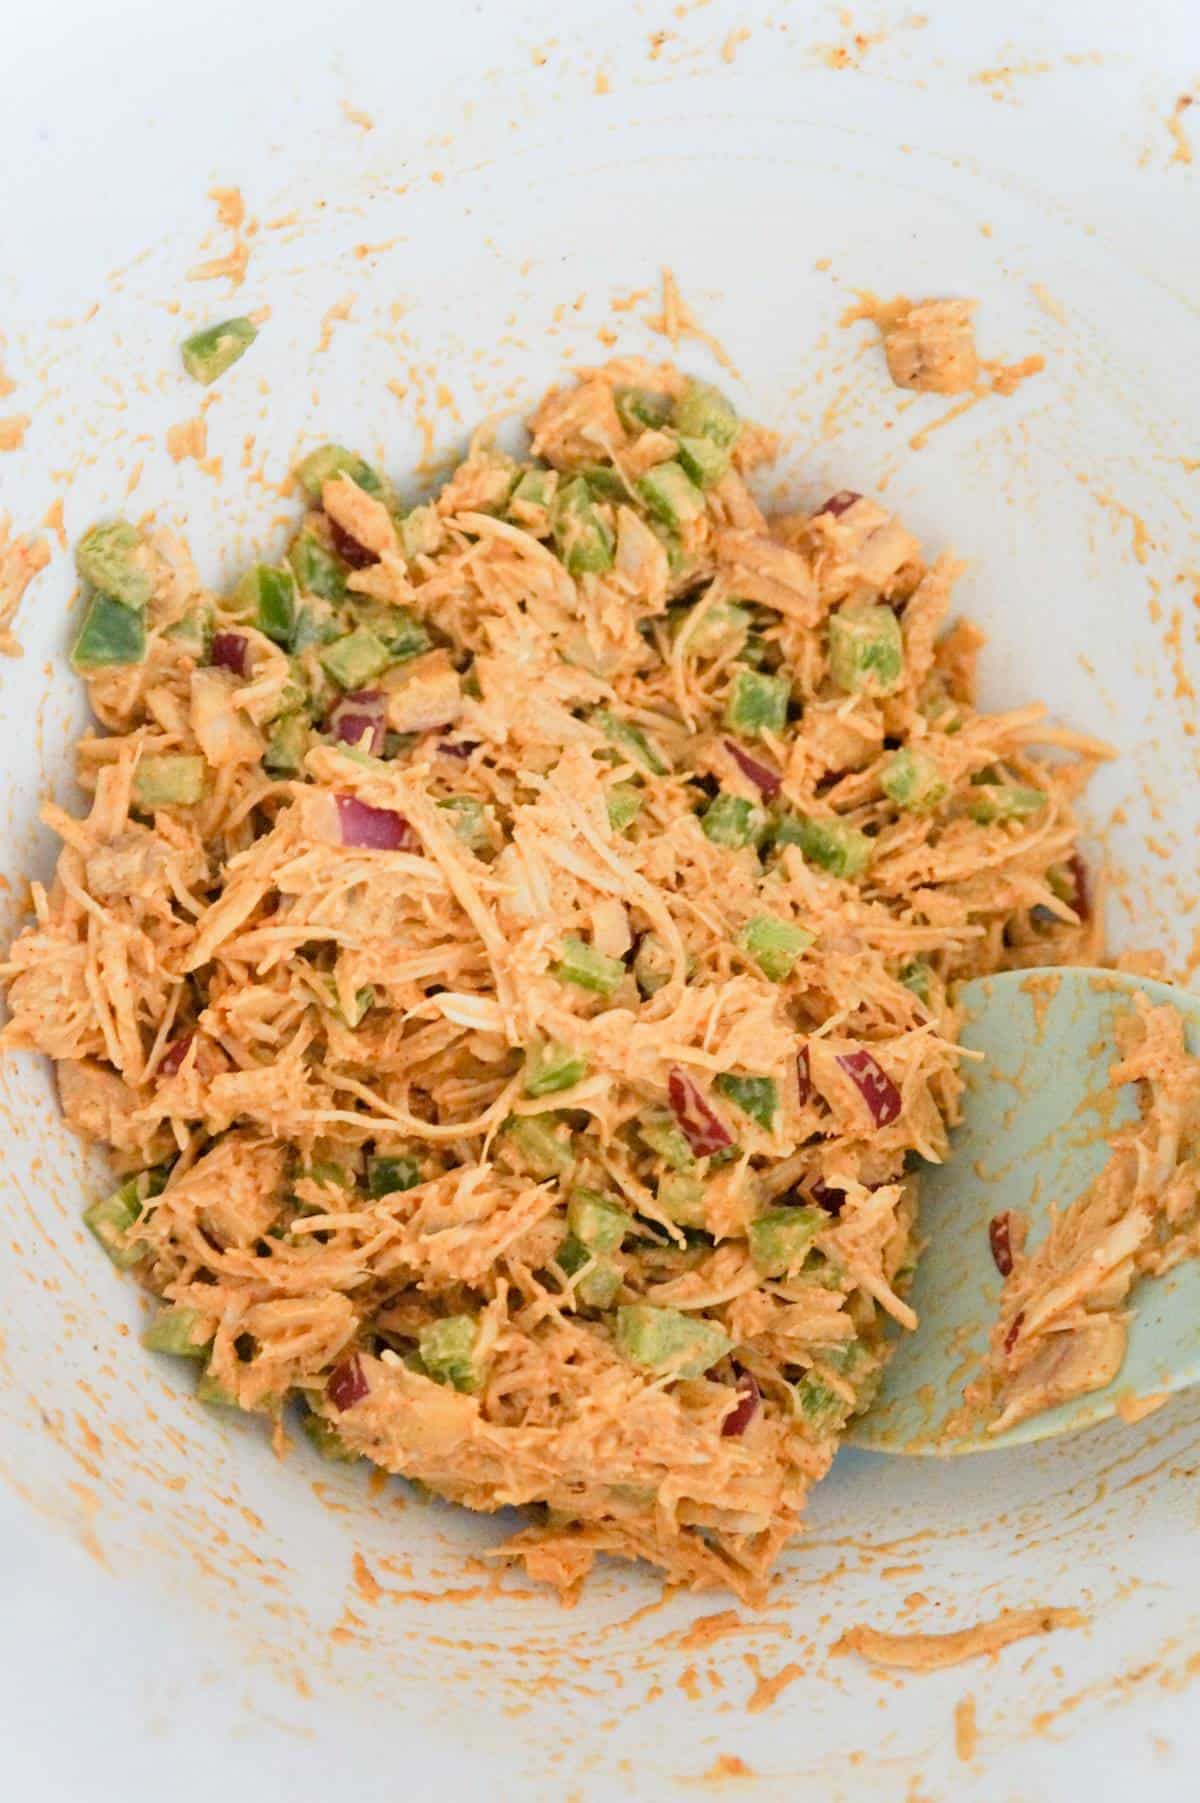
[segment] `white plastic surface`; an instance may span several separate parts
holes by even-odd
[[[0,453],[0,506],[26,529],[61,495],[68,538],[105,511],[150,509],[185,528],[212,579],[282,532],[288,509],[274,490],[298,444],[330,436],[357,445],[402,478],[423,454],[447,455],[485,411],[529,403],[565,362],[668,348],[646,328],[663,264],[739,369],[723,376],[697,342],[679,360],[725,380],[744,409],[784,432],[787,492],[810,501],[836,487],[880,488],[933,550],[951,544],[971,560],[960,604],[991,631],[984,698],[1008,706],[1034,697],[1120,748],[1088,803],[1113,865],[1113,934],[1187,962],[1196,922],[1196,498],[1200,488],[1200,174],[1183,153],[1200,131],[1175,104],[1200,73],[1200,13],[1180,4],[940,4],[855,11],[752,0],[597,8],[580,0],[451,6],[212,0],[186,11],[158,0],[6,0],[0,143],[0,360],[16,385],[0,416],[30,415],[24,449]],[[1067,1442],[940,1465],[846,1453],[814,1500],[809,1539],[789,1556],[766,1615],[706,1644],[688,1626],[729,1606],[725,1597],[667,1599],[648,1575],[606,1568],[576,1611],[465,1564],[507,1526],[420,1504],[295,1452],[280,1464],[255,1431],[212,1420],[135,1341],[141,1305],[81,1232],[84,1164],[57,1121],[45,1069],[25,1058],[0,1066],[5,1256],[0,1409],[2,1795],[117,1803],[142,1793],[192,1799],[688,1797],[706,1772],[737,1797],[1175,1799],[1192,1794],[1200,1734],[1187,1684],[1197,1625],[1200,1398],[1185,1395],[1137,1426],[1113,1424]],[[72,566],[58,547],[18,620],[26,657],[0,669],[5,891],[49,852],[37,801],[70,794],[68,743],[82,710],[64,661]],[[892,390],[868,325],[838,326],[857,290],[978,296],[982,353],[1008,363],[1039,353],[1045,370],[909,444],[948,404]],[[961,1626],[1025,1604],[1077,1605],[1091,1623],[961,1670],[886,1679],[829,1649],[846,1625]],[[195,323],[269,305],[261,338],[206,405],[208,467],[168,457],[165,437],[208,399],[180,373],[175,346]],[[206,192],[237,183],[257,225],[242,288],[187,273],[232,246]],[[979,1743],[953,1737],[956,1704],[975,1698]],[[755,1685],[792,1663],[803,1670],[773,1701]]]

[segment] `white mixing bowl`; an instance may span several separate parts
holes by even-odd
[[[482,0],[434,9],[411,0],[211,0],[186,11],[161,0],[7,0],[0,136],[0,361],[16,385],[0,416],[30,416],[23,448],[0,453],[0,506],[27,529],[61,496],[67,537],[119,509],[186,526],[206,575],[227,577],[290,511],[275,490],[298,443],[328,436],[359,446],[397,475],[459,448],[470,422],[535,398],[566,361],[669,348],[647,328],[664,264],[738,367],[723,375],[700,342],[682,343],[680,361],[727,383],[742,408],[784,432],[786,490],[804,500],[843,485],[880,488],[931,548],[952,544],[972,561],[960,604],[992,632],[984,699],[1003,706],[1037,696],[1123,754],[1095,786],[1089,819],[1110,863],[1113,938],[1188,962],[1197,925],[1196,495],[1200,494],[1200,168],[1200,116],[1176,105],[1200,75],[1200,13],[1182,0],[1061,6],[949,4],[846,13],[777,0],[654,0],[608,9],[571,0]],[[80,1208],[98,1180],[58,1121],[45,1065],[22,1056],[1,1065],[6,1258],[0,1340],[3,1796],[113,1803],[140,1794],[192,1799],[686,1797],[705,1784],[761,1798],[1180,1798],[1194,1795],[1199,1397],[1047,1447],[942,1464],[842,1455],[761,1618],[716,1597],[668,1597],[647,1573],[606,1567],[575,1610],[472,1561],[512,1525],[426,1504],[295,1450],[280,1463],[255,1429],[212,1418],[135,1339],[143,1304],[81,1231]],[[73,566],[51,532],[55,558],[22,605],[23,658],[0,669],[7,922],[51,848],[35,812],[46,792],[70,800],[70,742],[84,711],[65,659]],[[948,404],[892,389],[868,326],[838,326],[856,290],[977,296],[984,355],[1045,358],[1044,371],[910,443]],[[1090,1624],[940,1674],[883,1676],[829,1648],[851,1622],[945,1629],[1030,1604],[1077,1605]],[[192,324],[264,306],[271,312],[250,357],[207,393],[180,371],[176,344]],[[251,223],[239,234],[214,224],[213,185],[241,187]],[[243,286],[188,275],[241,243],[250,251]],[[203,417],[201,460],[168,456],[167,430]]]

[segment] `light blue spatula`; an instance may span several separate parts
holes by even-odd
[[[961,1409],[963,1385],[981,1371],[1002,1282],[991,1253],[987,1226],[994,1215],[1011,1208],[1027,1214],[1030,1246],[1041,1240],[1052,1203],[1064,1207],[1085,1189],[1109,1158],[1105,1135],[1137,1112],[1131,1085],[1115,1092],[1107,1083],[1114,1052],[1113,1019],[1139,990],[1155,1003],[1170,1002],[1185,1018],[1189,1051],[1200,1051],[1200,999],[1160,983],[1106,971],[1063,969],[1050,972],[1012,972],[966,984],[960,996],[965,1012],[962,1045],[986,1056],[964,1067],[968,1087],[947,1163],[922,1168],[921,1229],[925,1247],[909,1298],[919,1317],[919,1330],[901,1337],[875,1405],[849,1427],[847,1438],[857,1446],[894,1453],[953,1454],[1048,1438],[1106,1419],[1121,1407],[1200,1381],[1200,1260],[1186,1260],[1164,1278],[1140,1280],[1132,1291],[1133,1317],[1124,1365],[1109,1387],[1074,1399],[991,1437],[980,1428],[948,1441],[944,1424]]]

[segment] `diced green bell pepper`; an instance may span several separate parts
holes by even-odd
[[[492,842],[485,804],[476,796],[456,795],[441,802],[437,805],[451,815],[455,834],[462,843],[475,853],[489,849]]]
[[[151,599],[154,586],[149,550],[142,533],[126,520],[118,519],[91,527],[83,536],[76,547],[75,558],[79,575],[101,594],[129,609],[141,611]]]
[[[610,1307],[621,1287],[624,1277],[623,1270],[618,1263],[583,1244],[576,1236],[569,1234],[562,1243],[556,1255],[558,1264],[568,1278],[577,1279],[572,1286],[575,1297],[586,1306],[602,1310]]]
[[[786,727],[791,688],[790,679],[785,675],[770,675],[743,667],[735,672],[727,698],[724,713],[724,723],[730,728],[743,734],[781,733]]]
[[[656,1307],[646,1304],[633,1304],[617,1310],[615,1338],[618,1351],[632,1363],[656,1373],[682,1379],[698,1378],[732,1349],[733,1342],[715,1322],[668,1307]]]
[[[235,604],[240,614],[265,635],[286,649],[292,646],[296,623],[295,584],[292,574],[287,569],[257,563],[244,573],[235,590]]]
[[[71,654],[71,661],[76,670],[82,672],[109,667],[139,664],[145,660],[147,640],[142,614],[98,591],[92,597]]]
[[[508,502],[508,513],[519,525],[539,536],[550,532],[558,481],[558,472],[554,470],[535,468],[524,471],[517,483]]]
[[[619,418],[626,429],[636,436],[646,429],[658,429],[667,423],[671,415],[671,401],[667,395],[642,388],[629,388],[616,391],[614,399]]]
[[[379,1199],[390,1194],[409,1190],[417,1186],[421,1181],[420,1167],[416,1159],[406,1154],[372,1155],[367,1159],[367,1192],[372,1199]]]
[[[475,1357],[479,1330],[477,1318],[468,1314],[459,1314],[439,1319],[421,1331],[418,1342],[420,1358],[429,1377],[434,1381],[467,1393],[476,1391],[480,1386],[482,1375]]]
[[[716,1076],[715,1088],[725,1096],[742,1112],[768,1132],[772,1129],[779,1104],[778,1089],[774,1079],[763,1076],[740,1076],[731,1072]]]
[[[346,597],[346,570],[340,559],[322,545],[311,533],[303,532],[294,541],[287,554],[288,561],[300,590],[326,600],[338,602]]]
[[[421,555],[433,555],[439,548],[442,542],[444,530],[441,519],[433,505],[426,504],[413,508],[399,523],[398,528],[403,555],[409,560]]]
[[[730,450],[708,438],[681,435],[678,440],[678,461],[690,479],[701,489],[712,487],[719,483],[728,472],[731,462]]]
[[[207,780],[207,765],[204,757],[193,754],[159,754],[143,756],[134,772],[133,791],[135,802],[144,809],[177,805],[181,806],[194,805],[203,798]]]
[[[577,475],[557,491],[553,510],[552,529],[558,553],[572,575],[604,572],[612,567],[614,559],[614,534],[595,508],[591,491],[586,481]]]
[[[302,1430],[321,1457],[329,1462],[340,1463],[353,1463],[358,1461],[362,1455],[350,1448],[335,1427],[324,1418],[309,1411],[302,1423]]]
[[[651,774],[662,776],[668,774],[668,766],[640,729],[606,709],[600,709],[593,715],[593,719],[610,743],[626,757]]]
[[[711,801],[700,818],[702,829],[708,839],[715,844],[735,849],[753,846],[760,842],[766,829],[766,817],[762,809],[744,798],[722,792]]]
[[[949,794],[949,786],[937,761],[924,752],[907,746],[896,751],[885,766],[880,779],[883,792],[900,807],[913,812],[922,813],[933,811]]]
[[[386,484],[382,476],[357,454],[335,443],[328,443],[318,447],[304,457],[295,468],[295,474],[309,499],[319,502],[325,482],[341,475],[349,476],[362,490],[380,499],[386,494]]]
[[[633,1227],[633,1217],[615,1198],[603,1192],[582,1188],[573,1191],[568,1203],[567,1220],[569,1231],[589,1250],[596,1253],[606,1253],[619,1250],[625,1234]]]
[[[300,713],[288,713],[274,721],[263,758],[265,768],[274,774],[291,775],[301,770],[312,737],[308,719]]]
[[[734,654],[745,644],[751,621],[749,610],[736,601],[697,602],[695,609],[680,609],[677,632],[694,619],[688,630],[688,649],[703,657]]]
[[[669,528],[680,529],[703,515],[706,505],[703,493],[693,482],[678,461],[670,460],[651,467],[636,483],[637,491],[651,513]]]
[[[757,1269],[767,1276],[776,1277],[794,1273],[803,1265],[815,1236],[830,1224],[829,1218],[819,1207],[798,1206],[771,1209],[757,1217],[749,1226],[748,1235],[751,1258]]]
[[[196,1310],[185,1306],[174,1306],[161,1310],[142,1336],[142,1344],[149,1350],[176,1356],[204,1358],[212,1338],[212,1329],[204,1329],[204,1337],[198,1340],[195,1336],[201,1319]]]
[[[245,352],[257,337],[257,328],[248,317],[238,316],[199,331],[184,340],[181,346],[181,358],[186,372],[200,384],[209,385],[228,370]]]
[[[832,615],[829,624],[829,664],[833,681],[845,693],[891,694],[902,684],[904,669],[903,639],[899,621],[890,607],[875,603],[847,605]]]
[[[817,1376],[810,1372],[793,1386],[792,1396],[795,1407],[808,1424],[818,1431],[827,1432],[840,1425],[849,1411],[849,1406],[843,1397]]]
[[[691,378],[683,395],[676,403],[674,411],[674,424],[677,431],[684,436],[706,438],[723,447],[732,446],[740,430],[740,423],[736,410],[724,395],[714,386]]]
[[[706,1225],[705,1186],[699,1178],[685,1171],[673,1171],[663,1175],[657,1184],[656,1196],[660,1208],[673,1223],[684,1228],[704,1229]]]
[[[562,941],[562,957],[551,967],[557,979],[609,998],[627,975],[626,968],[620,960],[607,956],[577,937],[569,936]]]
[[[365,688],[391,664],[392,658],[387,648],[368,627],[360,626],[345,636],[336,640],[320,653],[320,662],[327,674],[344,690],[353,691]]]
[[[744,924],[738,935],[738,946],[757,964],[764,975],[774,982],[782,982],[789,976],[797,960],[814,942],[814,934],[798,924],[767,915],[757,915]]]
[[[237,1397],[216,1379],[209,1370],[205,1369],[197,1375],[194,1393],[197,1400],[209,1407],[235,1409],[239,1407]]]
[[[777,845],[793,844],[798,846],[806,861],[840,878],[854,880],[863,875],[869,864],[872,853],[872,841],[866,834],[839,821],[826,821],[804,816],[787,816],[779,824],[775,836]]]
[[[646,933],[641,937],[635,954],[633,966],[635,979],[642,994],[647,997],[654,994],[670,980],[672,961],[668,948],[658,936],[652,933]]]
[[[181,619],[165,630],[164,637],[200,664],[206,663],[210,655],[213,632],[213,612],[207,605],[199,605],[188,610]]]
[[[636,1123],[638,1135],[648,1147],[672,1169],[678,1171],[689,1171],[694,1168],[695,1159],[686,1136],[676,1122],[673,1114],[666,1110],[650,1110],[639,1116]]]
[[[408,608],[380,603],[359,603],[355,607],[357,623],[369,628],[387,648],[393,661],[406,661],[432,649],[433,640],[423,621]]]
[[[903,967],[900,974],[901,983],[928,1006],[931,998],[930,984],[931,972],[928,963],[918,959],[910,962]]]
[[[585,1055],[570,1050],[558,1044],[551,1043],[527,1052],[523,1084],[526,1094],[535,1098],[568,1090],[584,1079],[588,1071],[588,1061]]]
[[[609,824],[614,832],[625,832],[637,817],[643,807],[643,797],[640,791],[629,783],[617,783],[609,790],[606,801]]]

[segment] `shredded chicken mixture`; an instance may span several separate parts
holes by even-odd
[[[364,1457],[476,1510],[528,1504],[531,1524],[504,1551],[571,1595],[599,1552],[652,1561],[673,1580],[759,1598],[848,1417],[870,1404],[891,1320],[911,1330],[917,1158],[941,1159],[960,1096],[952,983],[1004,968],[1096,959],[1097,947],[1072,810],[1096,751],[1030,706],[990,717],[974,706],[978,631],[947,620],[958,563],[933,557],[875,500],[842,491],[808,514],[766,520],[745,479],[773,448],[718,392],[666,368],[621,360],[546,396],[519,462],[483,435],[435,499],[406,511],[382,474],[346,449],[323,445],[298,467],[310,504],[283,561],[253,567],[230,595],[206,593],[181,546],[120,520],[91,529],[76,554],[90,599],[74,654],[100,724],[76,748],[87,817],[45,810],[64,847],[4,967],[11,1016],[2,1043],[52,1057],[67,1121],[110,1150],[120,1185],[85,1215],[109,1256],[163,1301],[146,1344],[195,1359],[202,1398],[280,1419],[294,1405],[330,1457]]]
[[[1127,1345],[1130,1293],[1140,1275],[1161,1275],[1200,1250],[1200,1059],[1187,1052],[1182,1016],[1169,1005],[1154,1006],[1140,994],[1117,1022],[1118,1059],[1109,1072],[1111,1086],[1137,1085],[1138,1117],[1110,1136],[1111,1157],[1092,1185],[1053,1219],[1048,1233],[1033,1249],[1025,1250],[1026,1224],[1015,1212],[996,1217],[991,1224],[992,1251],[1005,1278],[999,1317],[990,1337],[988,1368],[964,1393],[969,1414],[986,1416],[990,1433],[999,1433],[1072,1398],[1106,1387],[1120,1372]]]

